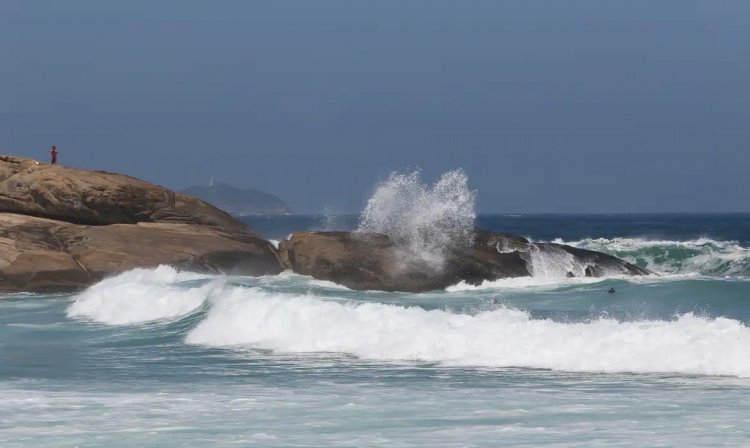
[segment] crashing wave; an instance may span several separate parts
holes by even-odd
[[[212,346],[271,350],[280,353],[341,353],[369,360],[396,362],[425,361],[451,366],[542,368],[565,371],[654,373],[659,372],[750,377],[750,329],[740,321],[726,318],[709,318],[687,313],[670,320],[619,321],[608,317],[579,322],[564,322],[533,317],[527,312],[509,308],[494,308],[474,313],[458,312],[444,309],[428,310],[419,307],[345,300],[339,297],[324,299],[311,293],[275,292],[264,287],[231,285],[211,278],[178,272],[166,267],[150,270],[136,270],[105,280],[77,296],[68,311],[71,317],[86,318],[109,325],[158,322],[190,314],[206,303],[208,312],[200,315],[200,322],[186,333],[186,343]]]
[[[554,241],[576,247],[608,253],[660,274],[691,274],[711,276],[750,276],[750,248],[744,247],[736,241],[719,241],[707,238],[686,241],[652,240],[641,238],[596,238],[570,242],[559,240]]]
[[[74,301],[67,311],[68,317],[82,318],[112,325],[124,325],[179,317],[190,313],[200,307],[212,292],[221,287],[223,281],[216,279],[207,283],[208,276],[185,272],[180,272],[169,266],[161,266],[154,269],[135,269],[104,280],[90,287],[74,297]]]
[[[462,169],[458,169],[443,174],[434,185],[423,184],[419,170],[406,174],[392,173],[387,180],[379,185],[363,210],[357,231],[386,234],[391,240],[423,259],[438,267],[442,264],[446,250],[471,247],[475,216],[476,192],[471,190],[468,185],[468,178]]]
[[[750,376],[750,329],[738,321],[724,318],[710,319],[687,313],[670,321],[621,322],[604,318],[589,322],[571,323],[532,318],[527,312],[504,308],[479,313],[475,315],[375,303],[346,303],[327,301],[304,295],[283,295],[254,288],[236,288],[214,303],[206,318],[188,334],[186,342],[216,347],[246,347],[272,350],[281,353],[343,353],[370,360],[387,361],[424,361],[456,366],[519,367],[592,372],[671,372],[691,374]]]

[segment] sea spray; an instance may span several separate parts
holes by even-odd
[[[439,180],[431,186],[422,182],[420,170],[405,174],[393,173],[377,187],[362,213],[357,231],[361,232],[385,234],[395,243],[405,249],[405,255],[415,256],[427,262],[435,268],[441,268],[446,250],[469,248],[472,243],[475,214],[476,192],[469,188],[467,175],[461,168],[443,174]]]

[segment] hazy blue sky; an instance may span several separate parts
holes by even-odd
[[[359,211],[377,181],[392,171],[421,167],[429,180],[454,167],[464,167],[478,192],[481,212],[618,212],[750,210],[750,1],[629,0],[539,1],[352,0],[310,1],[0,0],[0,152],[47,159],[50,144],[58,144],[63,164],[124,172],[177,189],[214,179],[279,194],[298,212]]]

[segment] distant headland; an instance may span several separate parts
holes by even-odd
[[[290,214],[291,210],[282,199],[272,194],[249,188],[239,188],[226,184],[216,184],[212,182],[208,185],[202,186],[192,186],[180,192],[203,200],[226,212],[236,216]]]

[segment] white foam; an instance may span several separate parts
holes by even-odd
[[[90,287],[74,297],[74,301],[68,310],[68,316],[84,318],[112,325],[119,325],[141,323],[155,320],[173,318],[187,314],[201,306],[211,293],[221,287],[223,281],[217,279],[194,286],[180,285],[180,282],[205,279],[207,276],[192,273],[180,272],[169,266],[161,266],[155,269],[136,269],[104,280]]]
[[[339,290],[344,291],[352,291],[351,289],[343,285],[336,283],[332,281],[315,279],[312,277],[304,276],[300,276],[306,278],[307,283],[312,286],[327,289]]]
[[[350,354],[364,359],[390,361],[423,361],[460,366],[520,367],[592,372],[665,372],[750,377],[750,329],[738,321],[725,318],[709,319],[687,313],[671,321],[618,322],[609,318],[581,323],[566,323],[543,319],[533,319],[525,312],[509,309],[499,309],[474,315],[374,303],[354,303],[325,301],[314,297],[273,294],[254,288],[231,288],[215,299],[206,319],[188,334],[187,343],[221,347],[229,346],[268,349],[280,352],[332,352]]]
[[[295,273],[289,270],[287,270],[275,275],[267,275],[253,278],[260,285],[271,287],[271,288],[283,285],[290,282],[296,282],[300,288],[315,287],[326,289],[341,290],[351,290],[351,289],[343,285],[330,281],[316,279],[310,276]]]
[[[446,288],[446,292],[452,292],[469,291],[490,289],[507,290],[542,289],[553,289],[568,285],[576,285],[596,283],[614,278],[629,280],[632,277],[627,277],[621,276],[601,278],[591,277],[576,277],[572,278],[543,276],[539,277],[525,276],[523,277],[506,278],[495,280],[484,280],[480,285],[473,285],[462,281],[455,285],[450,286]]]
[[[615,280],[639,284],[650,284],[689,280],[713,280],[717,278],[694,273],[687,273],[683,274],[668,274],[633,276],[629,275],[610,275],[603,277],[576,277],[572,278],[558,277],[533,277],[529,276],[491,280],[486,280],[477,285],[469,284],[463,281],[446,288],[446,292],[454,292],[488,290],[551,290],[563,287],[570,286],[593,284],[606,281]]]
[[[589,265],[580,261],[572,254],[554,245],[539,245],[531,242],[528,247],[528,252],[525,257],[531,276],[486,280],[478,285],[472,285],[462,281],[455,285],[447,287],[446,291],[451,292],[490,289],[527,289],[531,288],[548,289],[568,285],[596,283],[606,279],[619,278],[628,279],[632,276],[622,274],[622,270],[611,270],[602,277],[586,277],[586,269]],[[506,247],[498,247],[498,252],[509,251]],[[573,273],[573,277],[568,276]]]
[[[530,271],[534,277],[553,278],[565,278],[569,272],[577,276],[585,276],[585,266],[578,262],[573,255],[558,247],[547,245],[543,250],[537,245],[533,243],[529,245],[530,265]]]
[[[662,274],[695,274],[731,276],[750,274],[750,248],[744,247],[735,241],[720,241],[703,237],[693,240],[680,241],[670,240],[652,240],[645,238],[590,238],[577,241],[567,242],[557,239],[556,243],[566,244],[582,248],[605,252],[622,258],[632,263],[643,265],[650,270]]]

